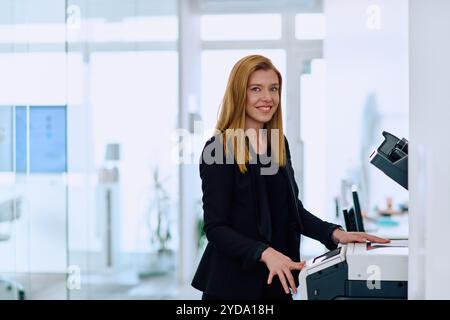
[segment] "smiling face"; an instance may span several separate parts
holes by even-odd
[[[277,110],[280,100],[279,90],[280,90],[279,80],[277,74],[274,70],[257,70],[251,74],[248,83],[246,97],[247,101],[246,110],[245,129],[251,128],[258,129],[263,128],[265,123],[270,121]]]

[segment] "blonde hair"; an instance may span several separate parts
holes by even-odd
[[[249,79],[253,72],[260,70],[272,70],[278,75],[280,101],[277,109],[271,120],[264,125],[268,135],[268,144],[271,145],[271,129],[279,129],[277,145],[278,143],[278,148],[271,149],[279,152],[271,155],[279,167],[284,167],[286,163],[284,136],[282,120],[281,98],[282,78],[281,74],[268,58],[260,55],[249,55],[239,60],[234,66],[230,74],[224,96],[221,104],[219,117],[215,128],[220,132],[222,140],[226,153],[232,152],[234,158],[237,162],[241,173],[245,173],[248,170],[246,165],[250,159],[249,148],[244,134],[245,126],[246,109],[247,99],[247,90]],[[238,151],[243,150],[244,154]],[[228,147],[229,143],[232,150]]]

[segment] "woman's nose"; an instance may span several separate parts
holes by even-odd
[[[272,99],[271,95],[269,91],[265,90],[262,98],[265,101],[271,101]]]

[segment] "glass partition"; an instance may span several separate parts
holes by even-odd
[[[0,267],[0,299],[84,299],[89,298],[112,299],[169,298],[176,294],[176,270],[178,243],[178,165],[171,161],[171,136],[177,126],[178,104],[178,59],[177,46],[178,32],[177,1],[144,1],[6,0],[0,2],[0,130]]]
[[[177,51],[178,23],[176,1],[79,1],[69,0],[67,10],[69,103],[68,110],[68,209],[69,295],[71,299],[160,299],[173,297],[177,293],[178,215],[178,166],[171,159],[171,136],[177,127],[178,104],[178,55]]]
[[[65,284],[67,253],[67,190],[65,181],[67,168],[66,119],[66,100],[67,86],[66,59],[64,39],[65,3],[59,0],[32,1],[22,0],[0,2],[0,69],[2,73],[0,77],[0,151],[0,257],[0,299],[65,299],[67,293]]]

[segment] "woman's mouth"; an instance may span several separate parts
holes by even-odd
[[[260,106],[256,108],[258,109],[258,110],[265,113],[271,112],[270,111],[272,107],[270,106]]]

